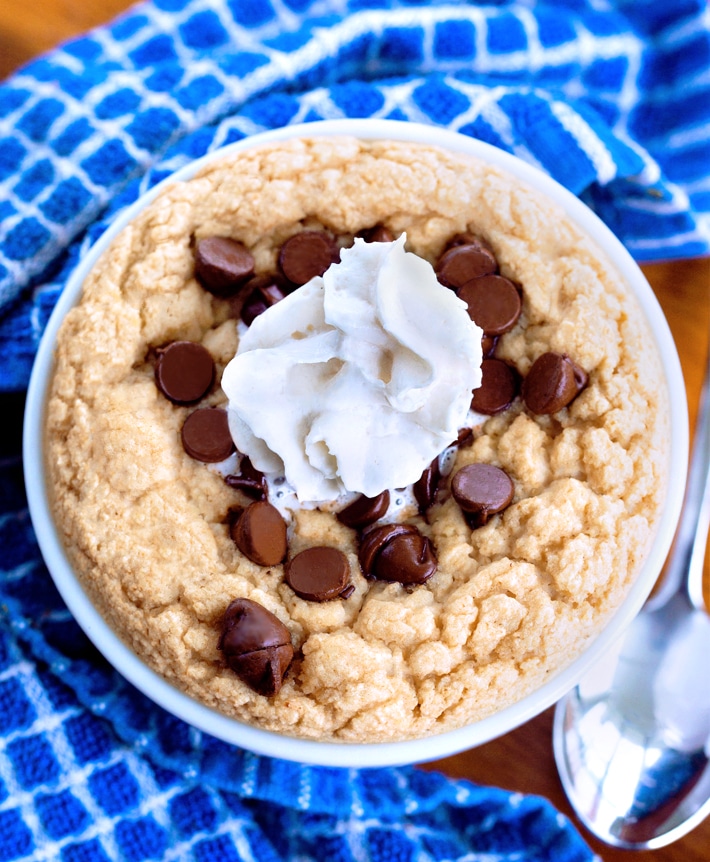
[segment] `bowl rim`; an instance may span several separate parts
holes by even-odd
[[[205,733],[259,754],[308,764],[343,767],[385,767],[424,762],[451,755],[492,740],[533,718],[565,695],[612,646],[639,611],[653,587],[672,542],[683,499],[688,456],[688,423],[685,385],[675,343],[658,301],[636,262],[608,227],[577,197],[539,169],[487,143],[439,127],[396,120],[342,119],[303,123],[256,134],[216,150],[179,168],[121,212],[78,263],[53,311],[39,345],[28,388],[24,418],[23,459],[29,511],[41,553],[61,597],[85,633],[113,667],[153,702]],[[51,514],[43,451],[46,400],[53,367],[54,342],[60,325],[69,309],[77,303],[86,275],[119,232],[172,183],[189,179],[210,163],[242,151],[293,138],[310,138],[318,136],[347,136],[365,140],[387,139],[438,146],[450,151],[474,156],[511,173],[555,201],[579,227],[593,239],[629,286],[641,306],[663,361],[671,416],[668,485],[659,524],[646,561],[628,593],[607,624],[570,665],[554,673],[549,680],[513,704],[472,724],[424,738],[380,743],[319,742],[264,730],[227,716],[193,699],[153,671],[121,640],[89,600],[69,562]]]

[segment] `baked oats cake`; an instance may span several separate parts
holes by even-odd
[[[556,204],[503,171],[475,158],[421,144],[328,137],[291,140],[217,157],[189,181],[172,183],[121,232],[93,269],[59,333],[47,413],[46,450],[53,513],[72,563],[88,595],[112,627],[149,666],[189,695],[229,716],[272,731],[315,740],[378,742],[420,737],[462,727],[517,701],[575,658],[609,619],[626,594],[647,553],[662,504],[668,455],[668,403],[660,360],[638,302],[601,252]]]

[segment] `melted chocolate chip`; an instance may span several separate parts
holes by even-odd
[[[285,297],[286,291],[284,286],[278,277],[264,274],[256,276],[248,281],[244,287],[246,297],[243,303],[240,314],[241,318],[248,326],[252,324],[255,318]]]
[[[359,234],[366,242],[393,242],[395,237],[389,229],[382,225],[376,225],[373,227],[363,231]]]
[[[230,668],[244,682],[257,693],[266,697],[271,697],[278,693],[282,686],[284,677],[293,659],[294,650],[291,643],[276,647],[271,647],[249,653],[228,657],[227,661]]]
[[[470,242],[460,243],[450,246],[441,256],[436,265],[436,272],[440,282],[448,287],[456,289],[461,287],[472,279],[487,275],[495,272],[497,268],[497,262],[489,246],[476,238]]]
[[[437,563],[431,543],[427,537],[423,536],[415,526],[403,524],[387,524],[379,527],[374,527],[363,536],[359,551],[360,564],[365,575],[381,580],[394,581],[404,584],[422,584],[436,572]]]
[[[324,546],[314,546],[297,553],[285,566],[285,580],[297,595],[306,600],[320,602],[328,601],[339,597],[347,587],[350,575],[350,567],[346,556],[336,548]]]
[[[362,529],[374,523],[384,516],[389,506],[390,500],[390,492],[386,490],[373,498],[362,495],[343,509],[337,515],[338,520],[346,526],[356,529]]]
[[[220,408],[200,408],[189,415],[182,426],[181,437],[183,446],[187,454],[194,459],[207,463],[215,463],[225,460],[234,450],[234,444],[229,430],[227,412]]]
[[[339,260],[339,249],[331,236],[323,231],[306,230],[292,236],[283,243],[279,252],[278,261],[279,266],[285,278],[295,285],[303,285],[313,277],[322,275],[329,267],[333,263]]]
[[[512,329],[520,315],[522,307],[521,296],[513,282],[506,278],[496,275],[486,275],[466,282],[457,292],[459,297],[467,303],[469,315],[475,323],[483,329],[485,335],[498,336]]]
[[[231,487],[256,500],[262,500],[266,498],[267,494],[267,486],[265,475],[254,467],[247,456],[243,456],[240,462],[238,474],[230,474],[225,477],[225,482]]]
[[[426,467],[421,476],[413,485],[413,493],[418,504],[420,512],[424,512],[434,504],[436,497],[439,483],[441,476],[439,465],[439,458],[437,457]]]
[[[163,348],[158,350],[158,358],[155,370],[156,383],[161,392],[173,403],[184,405],[197,402],[208,392],[214,380],[215,370],[214,361],[205,347],[198,343],[187,341],[176,341]]]
[[[451,485],[452,495],[464,513],[469,524],[473,527],[483,526],[491,516],[505,509],[513,500],[514,488],[512,481],[506,472],[499,468],[488,464],[477,463],[463,466],[453,477]]]
[[[529,410],[537,414],[552,414],[567,406],[582,390],[588,382],[588,374],[565,354],[550,352],[537,357],[522,384],[522,396]]]
[[[517,395],[519,384],[519,377],[517,371],[501,360],[495,359],[484,359],[481,364],[482,378],[480,387],[474,390],[471,406],[474,411],[486,415],[493,415],[509,407]]]
[[[376,558],[373,573],[375,578],[379,580],[393,581],[409,585],[421,584],[427,581],[436,571],[437,563],[430,540],[419,532],[397,535],[383,546]]]
[[[249,505],[231,526],[230,533],[239,550],[252,561],[262,566],[273,566],[282,562],[287,552],[287,530],[285,522],[276,508],[266,501],[257,501]]]
[[[416,527],[406,524],[390,523],[370,528],[361,537],[358,554],[359,561],[363,572],[366,576],[373,576],[374,563],[377,555],[382,547],[396,535],[407,533],[416,532]]]
[[[280,646],[291,642],[290,634],[285,626],[275,615],[260,604],[247,598],[239,598],[232,601],[226,609],[223,619],[223,633],[219,645],[219,649],[228,649],[233,654],[240,654],[274,646]]]
[[[240,598],[231,602],[224,615],[223,628],[218,647],[224,653],[227,664],[242,680],[256,692],[265,696],[272,696],[280,690],[286,672],[293,657],[293,648],[289,632],[277,617],[261,605],[246,598]]]
[[[205,289],[219,297],[228,297],[237,292],[243,282],[253,274],[254,266],[254,259],[251,253],[243,244],[228,237],[213,236],[197,240],[194,247],[195,265],[195,276]]]

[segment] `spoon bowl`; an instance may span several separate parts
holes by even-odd
[[[616,660],[598,664],[556,708],[554,730],[555,756],[565,792],[583,823],[599,838],[609,844],[630,849],[655,849],[677,840],[701,822],[710,812],[710,764],[707,740],[710,735],[710,687],[707,683],[707,659],[710,649],[710,619],[701,611],[691,611],[680,595],[658,612],[642,612],[629,630]],[[679,664],[691,657],[682,679],[675,674]],[[706,704],[692,704],[692,693],[704,693]]]
[[[710,677],[707,666],[710,653],[710,618],[706,612],[702,589],[703,564],[710,520],[710,356],[700,406],[684,507],[661,585],[609,654],[605,655],[556,706],[553,733],[554,755],[564,790],[580,819],[590,831],[607,844],[629,849],[655,849],[671,843],[689,832],[710,814]]]

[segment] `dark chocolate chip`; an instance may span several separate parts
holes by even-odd
[[[517,394],[519,386],[519,377],[516,370],[500,359],[483,359],[481,366],[482,378],[480,387],[474,390],[471,406],[474,411],[487,415],[493,415],[507,408],[511,405]]]
[[[390,500],[390,492],[386,490],[372,499],[362,495],[343,509],[337,515],[338,520],[346,526],[356,529],[362,529],[374,523],[384,516],[389,506]]]
[[[456,441],[453,442],[460,448],[465,448],[469,446],[473,443],[473,429],[469,427],[464,427],[459,429]]]
[[[231,669],[240,679],[257,693],[266,697],[271,697],[278,693],[282,687],[283,679],[293,658],[293,648],[291,643],[277,647],[271,647],[245,654],[235,656],[228,658],[228,664]]]
[[[287,528],[282,516],[274,506],[264,500],[251,503],[231,526],[230,533],[239,550],[252,561],[262,566],[273,566],[282,562],[287,553]]]
[[[336,548],[325,546],[314,546],[299,552],[285,565],[285,580],[297,595],[305,600],[322,602],[334,599],[341,595],[348,585],[350,574],[350,568],[346,555]]]
[[[464,245],[471,245],[482,248],[495,257],[493,250],[490,244],[482,237],[467,231],[456,234],[449,239],[445,247],[445,251],[457,246]]]
[[[475,463],[463,467],[456,472],[451,483],[452,495],[464,513],[469,524],[473,527],[483,526],[491,516],[503,510],[511,503],[514,492],[513,482],[505,471],[492,465],[481,463]]]
[[[416,532],[416,527],[406,524],[389,523],[368,529],[361,537],[359,547],[358,556],[362,571],[367,576],[373,576],[374,565],[376,557],[383,546],[395,536],[401,534]]]
[[[259,291],[255,291],[249,294],[242,305],[240,312],[240,316],[246,325],[250,326],[256,318],[265,312],[271,306],[265,301]]]
[[[241,654],[274,646],[280,646],[291,642],[290,634],[284,624],[271,612],[262,605],[247,598],[239,598],[232,601],[226,609],[223,619],[223,632],[219,645],[220,649],[228,650],[232,654]]]
[[[238,474],[230,474],[225,477],[225,482],[231,487],[242,492],[253,499],[258,500],[262,500],[266,498],[267,494],[267,486],[265,475],[254,467],[247,456],[243,456],[240,462]]]
[[[367,242],[394,242],[394,236],[388,228],[382,225],[376,225],[369,229],[363,231],[359,234]]]
[[[195,275],[197,279],[206,290],[220,297],[228,297],[238,291],[242,283],[254,273],[254,259],[251,253],[242,243],[227,237],[212,236],[197,240],[194,247],[195,265]]]
[[[313,277],[322,275],[329,267],[333,263],[339,260],[339,250],[333,239],[325,231],[306,230],[292,236],[283,243],[279,252],[278,260],[279,266],[285,278],[295,285],[303,285]]]
[[[224,460],[231,455],[235,447],[229,429],[227,413],[223,408],[200,408],[191,413],[184,422],[181,432],[182,444],[187,454],[194,459],[207,463],[216,463]]]
[[[522,384],[522,396],[529,410],[537,414],[552,414],[567,406],[582,390],[588,383],[588,374],[565,354],[549,352],[537,357]]]
[[[382,580],[395,581],[404,584],[422,584],[435,573],[437,564],[431,543],[427,537],[423,536],[415,526],[403,524],[387,524],[372,529],[363,535],[359,550],[359,559],[364,575]]]
[[[457,291],[458,296],[467,303],[469,315],[475,323],[483,329],[485,335],[494,336],[500,335],[512,329],[520,315],[522,307],[521,296],[513,282],[506,278],[496,275],[488,275],[468,281]]]
[[[448,287],[456,289],[461,287],[472,279],[487,275],[496,272],[497,264],[495,257],[487,245],[475,239],[473,242],[458,244],[451,246],[442,254],[437,263],[435,269],[440,282]]]
[[[255,318],[285,297],[287,291],[277,276],[263,274],[256,276],[248,281],[244,287],[245,298],[240,313],[241,318],[247,325],[251,325]]]
[[[379,580],[393,581],[408,585],[421,584],[425,582],[436,572],[437,562],[430,540],[416,530],[416,532],[396,535],[382,547],[375,560],[373,571],[374,577]]]
[[[293,657],[293,647],[288,630],[277,617],[261,605],[246,598],[240,598],[231,602],[224,615],[223,628],[218,647],[224,653],[227,664],[240,678],[256,692],[265,696],[272,696],[280,690],[284,677]]]
[[[155,370],[156,383],[161,392],[173,403],[185,405],[197,402],[208,392],[214,380],[215,370],[214,362],[209,352],[199,343],[187,341],[176,341],[158,350],[158,358]]]
[[[420,512],[424,512],[434,504],[436,497],[439,483],[441,476],[439,464],[439,458],[437,457],[426,467],[421,476],[413,485],[413,493],[418,504]]]

